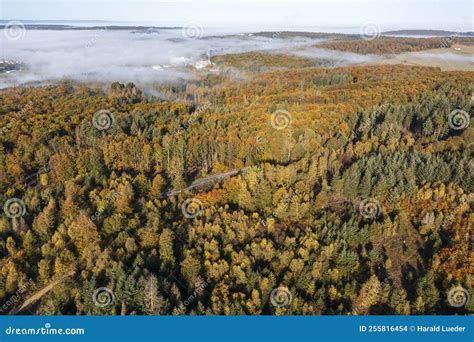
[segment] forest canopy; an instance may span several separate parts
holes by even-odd
[[[182,86],[162,86],[163,99],[145,95],[135,84],[87,85],[67,81],[47,86],[0,89],[0,200],[6,212],[0,219],[0,303],[2,308],[22,288],[21,299],[1,311],[48,315],[69,314],[180,315],[343,314],[473,314],[473,300],[461,308],[449,304],[450,290],[460,288],[471,290],[473,201],[473,130],[471,123],[474,72],[443,72],[438,69],[409,66],[361,66],[324,69],[294,57],[295,68],[265,71],[245,80],[210,75]],[[367,50],[362,41],[349,50],[361,53],[413,51],[422,47],[387,39]],[[266,67],[265,55],[249,55],[253,67]],[[46,287],[47,291],[25,308],[20,305]],[[440,40],[426,40],[422,48],[438,46]],[[233,55],[219,58],[222,63],[234,63]],[[325,47],[345,48],[342,41]]]

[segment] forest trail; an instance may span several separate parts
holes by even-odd
[[[218,174],[205,178],[194,181],[191,185],[183,189],[177,190],[172,190],[168,192],[165,194],[165,198],[177,195],[178,194],[188,190],[191,190],[200,186],[219,180],[237,175],[242,172],[245,168],[243,169],[237,169],[227,172],[219,174]]]
[[[13,315],[17,314],[24,310],[27,307],[41,298],[52,289],[59,283],[63,281],[66,278],[73,275],[75,272],[75,270],[72,270],[63,277],[55,281],[44,287],[26,300],[23,303],[20,307],[20,308],[10,311],[10,314]]]

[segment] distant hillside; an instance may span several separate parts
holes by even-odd
[[[359,35],[350,34],[334,33],[316,32],[280,31],[271,31],[267,32],[259,32],[252,34],[255,36],[270,38],[290,39],[293,38],[303,37],[315,39],[356,39],[360,37]]]
[[[146,26],[122,26],[118,25],[84,26],[76,26],[60,24],[24,24],[25,29],[30,30],[75,30],[79,31],[90,30],[116,30],[127,31],[131,30],[138,31],[163,30],[173,30],[182,29],[182,27],[168,27]],[[7,26],[7,24],[0,24],[0,29],[5,29]]]
[[[474,32],[457,32],[453,31],[435,30],[396,30],[394,31],[387,31],[382,33],[382,35],[410,35],[437,36],[470,36],[468,37],[474,36]]]
[[[329,63],[330,61],[322,59],[310,59],[282,54],[257,52],[247,52],[245,53],[229,54],[213,57],[212,62],[222,67],[230,67],[252,72],[253,73],[281,69],[299,68],[321,66]]]
[[[397,54],[407,52],[413,52],[439,48],[449,48],[454,44],[458,43],[467,44],[472,44],[473,40],[471,37],[462,37],[452,38],[448,37],[424,38],[410,38],[388,37],[381,37],[373,40],[343,40],[326,42],[322,44],[318,45],[318,47],[334,50],[351,52],[361,54],[373,54],[377,55],[390,54]]]

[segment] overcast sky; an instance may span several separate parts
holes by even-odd
[[[445,29],[457,31],[473,31],[473,0],[314,0],[281,0],[277,1],[267,0],[98,0],[1,0],[1,18],[5,20],[98,20],[136,22],[166,26],[173,25],[183,26],[191,22],[208,27],[279,28],[293,29],[304,27],[311,28],[352,28],[357,27],[369,21],[374,22],[384,30],[409,28],[438,29]]]

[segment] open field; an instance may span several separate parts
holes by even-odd
[[[457,44],[450,48],[443,48],[414,52],[404,53],[385,59],[378,60],[369,64],[396,64],[438,67],[444,71],[452,71],[456,70],[461,71],[474,71],[474,64],[473,60],[474,52],[474,46],[470,45],[463,45]]]

